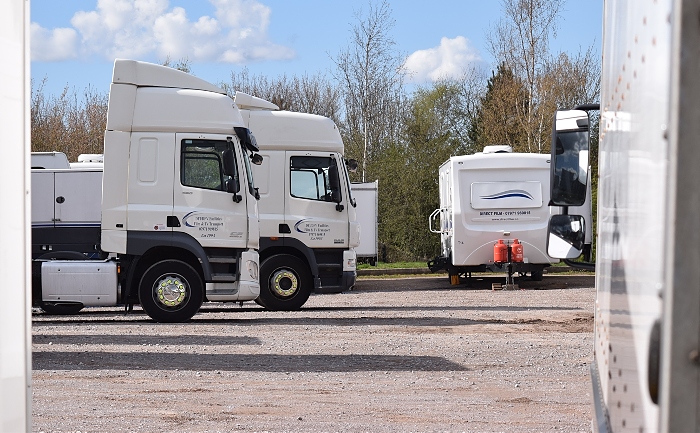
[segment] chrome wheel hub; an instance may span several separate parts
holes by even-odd
[[[296,275],[288,269],[282,269],[273,273],[270,279],[270,286],[272,293],[279,297],[286,298],[293,296],[297,291],[299,287],[299,281]]]
[[[186,281],[179,275],[165,275],[157,281],[154,290],[156,301],[167,307],[176,307],[181,305],[185,300],[187,296],[187,286]]]

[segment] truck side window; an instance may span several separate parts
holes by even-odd
[[[223,174],[222,154],[226,150],[228,145],[226,141],[204,140],[199,140],[187,139],[182,141],[181,164],[181,182],[183,186],[188,186],[198,188],[221,191],[225,191],[226,182],[230,180],[230,177]]]
[[[332,196],[331,185],[329,181],[329,168],[332,162],[331,157],[292,156],[290,163],[291,172],[290,187],[290,192],[293,197],[313,200],[326,201],[332,201]]]

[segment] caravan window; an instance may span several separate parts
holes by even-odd
[[[293,156],[290,161],[291,176],[290,183],[290,192],[293,197],[313,200],[326,201],[332,201],[331,186],[329,180],[329,169],[333,160],[329,157]]]

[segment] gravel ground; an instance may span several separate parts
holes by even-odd
[[[593,276],[551,275],[540,282],[520,281],[520,290],[491,291],[491,283],[503,278],[474,279],[468,284],[450,286],[446,276],[396,279],[361,279],[353,291],[341,294],[312,296],[300,312],[267,312],[254,305],[207,304],[188,324],[155,324],[137,307],[129,316],[119,309],[88,308],[75,316],[54,316],[33,312],[33,432],[498,432],[590,431],[592,411],[588,370],[592,357],[594,290]]]

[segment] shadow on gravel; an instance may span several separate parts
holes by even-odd
[[[487,311],[500,312],[551,311],[586,311],[578,307],[548,306],[526,306],[522,307],[506,305],[500,306],[423,306],[419,305],[405,306],[375,306],[358,307],[350,306],[328,307],[305,307],[298,311],[284,312],[273,312],[258,308],[220,307],[202,307],[199,313],[188,323],[211,323],[244,325],[248,323],[255,324],[265,323],[276,324],[318,324],[325,321],[329,324],[338,321],[348,321],[359,320],[362,318],[342,318],[306,317],[306,313],[321,312],[363,312],[372,313],[376,312],[447,311]],[[93,323],[102,325],[131,323],[138,324],[148,323],[159,326],[170,326],[166,324],[157,324],[151,321],[142,310],[136,310],[126,315],[119,311],[92,311],[86,309],[75,315],[69,316],[61,316],[38,313],[33,315],[33,326],[37,327],[46,326],[85,324]],[[209,313],[259,313],[261,318],[238,318],[234,316],[223,319],[208,319],[205,315]],[[385,317],[392,322],[403,318]],[[273,315],[277,316],[282,315],[287,317],[269,317]],[[421,320],[421,318],[410,319],[410,321]]]
[[[268,372],[350,372],[373,371],[464,371],[469,370],[463,366],[440,357],[430,356],[360,355],[285,355],[263,354],[203,354],[181,353],[118,353],[94,352],[34,352],[32,356],[33,370],[133,370],[184,371],[239,371]]]
[[[51,335],[33,334],[32,343],[41,345],[58,344],[74,345],[79,344],[124,345],[188,345],[193,346],[197,345],[208,346],[239,346],[244,345],[257,346],[263,344],[258,337],[236,336],[183,335],[118,335],[102,334],[98,335],[82,334],[59,334]]]
[[[482,320],[473,320],[466,318],[457,318],[437,316],[405,317],[383,317],[367,316],[338,318],[305,316],[303,312],[285,313],[285,317],[279,317],[277,313],[263,314],[258,318],[208,318],[204,315],[197,315],[185,325],[209,325],[214,324],[238,327],[261,326],[383,326],[426,327],[445,327],[492,324],[517,325],[543,322],[538,319],[520,319],[512,320],[504,319]],[[58,325],[73,326],[77,324],[91,324],[103,326],[116,325],[123,327],[130,324],[138,326],[145,324],[152,325],[154,331],[161,327],[167,328],[173,325],[154,323],[144,315],[142,320],[110,318],[104,321],[92,319],[88,320],[81,320],[77,318],[69,318],[58,320],[47,320],[33,323],[35,329],[35,336],[40,334],[40,327],[48,325],[54,326]],[[533,308],[529,310],[547,310],[586,311],[579,308]],[[138,341],[139,336],[133,336],[134,341],[141,345],[145,341]],[[169,337],[161,335],[152,339],[157,340]],[[110,344],[104,340],[97,344]],[[203,340],[210,337],[202,336]]]

